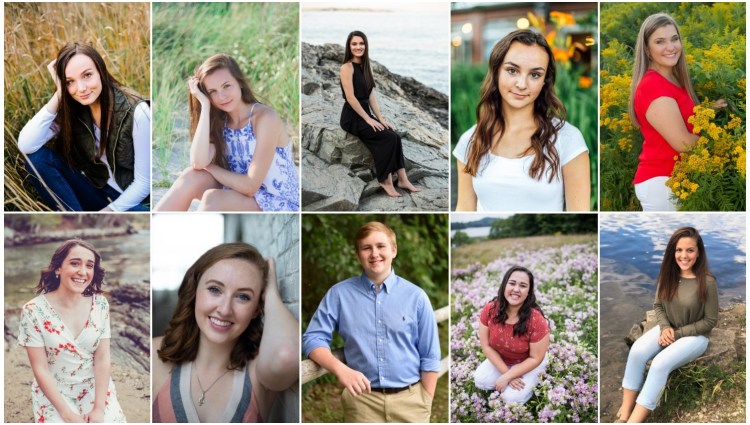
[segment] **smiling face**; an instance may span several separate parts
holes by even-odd
[[[505,56],[498,71],[498,86],[504,109],[510,108],[517,109],[533,108],[534,102],[541,92],[544,86],[547,69],[549,62],[549,57],[544,48],[536,44],[528,45],[517,41],[512,43]]]
[[[226,344],[233,346],[251,322],[260,312],[260,302],[263,285],[261,272],[257,265],[241,259],[225,259],[217,262],[203,273],[197,287],[195,303],[195,318],[201,333],[201,338],[207,338],[210,342],[222,345]]]
[[[510,276],[506,284],[503,295],[509,306],[516,307],[521,307],[529,294],[530,286],[529,275],[522,271],[514,271]]]
[[[82,246],[77,245],[71,248],[59,267],[55,271],[55,275],[59,277],[60,285],[58,289],[74,294],[82,294],[92,281],[95,273],[96,259],[95,254],[90,250]]]
[[[675,260],[680,269],[681,275],[683,277],[694,277],[693,267],[699,256],[699,251],[696,240],[691,237],[682,237],[677,242],[675,250]]]
[[[79,53],[70,58],[65,69],[65,80],[64,84],[68,92],[74,100],[83,105],[87,106],[98,103],[102,90],[102,83],[100,75],[93,60],[85,54]]]
[[[388,235],[380,231],[373,231],[358,242],[357,255],[359,261],[367,277],[375,283],[382,283],[391,272],[392,262],[397,254],[397,249],[392,243]]]
[[[353,36],[349,44],[350,51],[357,60],[357,61],[361,60],[365,53],[367,47],[365,42],[363,38],[359,36]]]
[[[649,66],[655,69],[661,73],[670,73],[672,68],[677,65],[682,51],[681,40],[676,28],[672,25],[665,25],[655,30],[648,39],[647,46],[647,51],[649,59]]]
[[[202,83],[211,102],[212,106],[228,113],[243,105],[242,92],[240,85],[227,68],[221,68],[204,77]]]

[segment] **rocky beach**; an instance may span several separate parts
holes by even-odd
[[[448,184],[449,133],[448,128],[448,96],[411,78],[395,74],[376,61],[371,60],[378,102],[385,118],[393,124],[402,139],[407,173],[411,181],[424,190],[417,193],[403,193],[399,198],[389,197],[379,186],[374,173],[374,164],[371,154],[360,140],[342,130],[338,124],[344,102],[339,84],[339,73],[344,53],[343,46],[336,44],[313,45],[302,42],[302,49],[301,142],[302,150],[302,208],[307,211],[448,211]]]

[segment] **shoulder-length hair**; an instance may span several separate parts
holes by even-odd
[[[231,56],[224,54],[217,54],[210,57],[195,69],[194,76],[199,81],[198,88],[210,99],[204,84],[204,78],[221,69],[227,69],[240,86],[242,102],[249,105],[258,102],[248,83],[245,75],[238,64]],[[223,132],[227,117],[227,113],[211,105],[209,118],[210,128],[209,141],[214,144],[215,152],[213,163],[226,169],[228,165],[225,157],[225,142]],[[201,113],[201,104],[188,90],[190,125],[190,139],[193,139]]]
[[[464,171],[473,176],[478,175],[483,159],[490,153],[495,135],[502,135],[507,127],[502,108],[502,99],[499,89],[499,71],[512,44],[518,42],[528,46],[540,46],[547,54],[549,59],[542,89],[539,95],[535,100],[533,109],[534,119],[537,128],[531,137],[531,145],[524,154],[524,156],[534,153],[534,157],[528,175],[537,180],[541,180],[546,170],[549,183],[559,174],[560,160],[555,144],[559,130],[563,127],[566,114],[564,106],[554,93],[554,84],[556,76],[556,68],[554,56],[544,36],[531,30],[516,30],[507,35],[496,44],[491,52],[487,74],[482,85],[480,99],[476,109],[477,123],[476,130],[469,145],[467,160]]]
[[[361,64],[363,68],[367,92],[369,94],[374,89],[375,85],[369,58],[369,43],[366,35],[360,31],[356,30],[349,33],[346,40],[344,60],[343,63],[347,63],[353,60],[354,56],[351,50],[351,46],[350,44],[353,37],[358,36],[362,38],[365,44],[365,51],[363,55]]]
[[[90,114],[90,107],[79,103],[71,96],[66,87],[66,76],[65,71],[71,59],[78,54],[84,54],[92,60],[100,77],[102,89],[98,99],[101,107],[100,132],[99,146],[97,157],[102,156],[106,150],[111,127],[114,107],[114,88],[122,88],[122,84],[109,73],[102,57],[95,48],[87,44],[79,42],[73,42],[65,45],[58,53],[55,65],[55,71],[61,86],[61,100],[59,110],[55,120],[60,130],[59,136],[56,141],[54,148],[61,156],[65,162],[71,165],[76,165],[72,154],[76,141],[73,134],[73,122],[85,114]]]
[[[269,267],[266,261],[255,247],[245,243],[238,242],[222,244],[210,249],[199,258],[187,271],[178,290],[178,299],[175,311],[163,338],[161,348],[157,351],[160,359],[165,362],[178,363],[193,361],[196,357],[198,352],[200,336],[200,331],[195,318],[196,293],[198,285],[204,273],[217,262],[227,259],[241,259],[257,266],[261,272],[262,280],[262,294],[267,283]],[[260,312],[250,323],[245,331],[241,334],[232,350],[230,357],[229,369],[241,369],[252,359],[257,355],[263,331],[263,313],[261,296]]]
[[[648,41],[651,36],[657,29],[670,25],[674,27],[677,32],[678,37],[682,38],[676,21],[669,15],[665,13],[657,13],[646,18],[642,24],[635,44],[633,76],[631,81],[628,111],[630,119],[635,128],[641,128],[634,110],[635,93],[639,84],[649,67],[651,61],[648,52]],[[677,63],[672,69],[672,73],[680,85],[685,88],[695,104],[699,103],[697,96],[692,86],[690,79],[689,71],[683,48]]]
[[[41,274],[39,282],[35,289],[36,294],[48,293],[57,290],[60,284],[60,279],[56,272],[62,265],[71,250],[76,246],[80,246],[92,252],[95,258],[94,270],[94,274],[91,282],[83,292],[83,296],[89,296],[102,293],[101,286],[104,282],[106,271],[101,265],[101,256],[91,244],[82,240],[76,239],[72,239],[64,242],[57,248],[51,258],[47,267],[41,270]]]
[[[692,238],[696,243],[698,250],[698,254],[692,270],[696,276],[699,287],[698,294],[700,303],[705,303],[708,294],[706,284],[708,276],[713,276],[710,271],[703,241],[698,231],[692,227],[683,227],[674,232],[667,244],[658,277],[657,282],[657,295],[660,300],[670,301],[676,296],[681,274],[681,270],[675,258],[676,246],[679,240],[686,237]]]
[[[535,289],[533,274],[527,269],[517,265],[509,268],[503,277],[501,285],[498,291],[498,295],[492,300],[494,306],[491,312],[495,312],[492,319],[494,323],[504,323],[508,318],[508,304],[504,295],[505,289],[510,278],[513,273],[519,271],[526,273],[529,279],[529,290],[528,295],[521,307],[518,314],[518,321],[513,328],[513,336],[518,337],[525,335],[528,327],[528,322],[532,314],[532,309],[536,309],[544,316],[542,309],[537,305],[534,288]]]

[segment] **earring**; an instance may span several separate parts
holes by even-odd
[[[55,274],[56,279],[59,279],[60,275],[59,274]]]

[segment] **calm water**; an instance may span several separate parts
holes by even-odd
[[[464,233],[465,233],[470,237],[486,237],[490,234],[491,227],[487,226],[488,227],[471,227],[459,230]],[[451,237],[453,237],[457,230],[451,230]]]
[[[102,264],[107,273],[105,281],[122,283],[138,281],[149,278],[150,265],[149,261],[150,232],[141,230],[139,234],[89,240],[102,256]],[[21,247],[5,248],[4,254],[5,264],[5,305],[19,307],[34,297],[34,288],[38,283],[40,275],[40,270],[48,265],[52,255],[61,243],[55,242]]]
[[[600,349],[602,421],[612,420],[620,402],[620,386],[628,351],[624,339],[632,325],[642,320],[645,312],[651,309],[656,289],[655,283],[669,236],[679,227],[692,226],[699,230],[703,239],[711,269],[717,279],[721,307],[746,298],[746,251],[745,214],[607,214],[600,217],[600,306],[601,344]]]
[[[447,2],[443,13],[428,11],[419,12],[407,11],[391,12],[369,11],[302,11],[300,26],[301,41],[313,44],[335,43],[343,46],[349,33],[354,30],[360,30],[367,35],[370,46],[370,58],[386,66],[391,72],[411,77],[445,94],[449,93],[449,61],[450,53],[449,34],[450,18]]]

